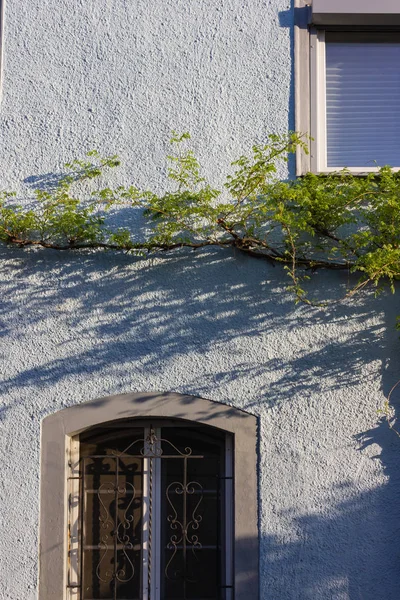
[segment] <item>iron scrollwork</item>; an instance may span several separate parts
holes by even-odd
[[[169,579],[179,579],[179,571],[170,572],[176,555],[180,546],[182,547],[183,557],[183,564],[186,565],[186,553],[189,546],[194,556],[196,551],[201,549],[202,545],[196,532],[199,528],[203,517],[197,512],[203,499],[202,493],[204,489],[199,482],[192,481],[184,485],[180,482],[173,482],[167,486],[166,497],[173,514],[167,515],[167,520],[170,525],[170,529],[178,533],[172,533],[166,547],[173,552],[165,568],[165,576]],[[194,495],[196,491],[200,493],[200,497],[194,508],[188,521],[187,519],[187,495]],[[178,517],[178,514],[175,506],[170,497],[174,494],[183,497],[183,515],[181,521]],[[186,573],[181,573],[181,577],[190,580]]]
[[[98,514],[98,528],[94,523],[95,516],[88,515],[87,527],[93,528],[95,533],[94,546],[86,546],[83,539],[83,548],[91,549],[100,554],[96,564],[92,565],[92,575],[99,584],[112,586],[114,600],[118,598],[118,584],[123,585],[142,575],[136,572],[134,553],[143,549],[143,542],[135,531],[135,513],[136,509],[143,511],[142,502],[146,501],[149,536],[147,542],[148,584],[149,599],[151,595],[152,546],[153,480],[153,460],[181,459],[183,468],[182,481],[175,481],[166,486],[165,497],[167,509],[167,526],[171,534],[165,545],[172,553],[164,570],[164,574],[167,579],[174,579],[174,576],[185,582],[193,581],[188,572],[186,559],[189,551],[196,557],[196,552],[202,548],[198,533],[202,519],[199,509],[203,499],[203,486],[197,481],[188,481],[188,460],[204,456],[194,456],[191,448],[186,446],[182,452],[171,441],[157,436],[155,431],[152,427],[147,436],[133,441],[121,452],[113,449],[110,454],[86,457],[93,460],[86,475],[97,478],[99,485],[92,483],[90,492],[95,494]],[[148,485],[146,497],[137,494],[134,484],[128,481],[129,465],[132,460],[143,467],[147,459]],[[173,570],[175,558],[181,550],[183,568]],[[113,480],[101,483],[102,476],[112,476]],[[178,497],[182,498],[178,506],[176,501]],[[128,468],[123,463],[128,459]]]
[[[108,530],[102,536],[98,544],[98,548],[102,553],[100,560],[97,565],[96,570],[97,578],[103,583],[109,583],[115,580],[121,583],[126,583],[132,580],[135,574],[135,569],[133,564],[128,555],[128,551],[133,550],[134,546],[128,531],[133,527],[134,519],[134,515],[129,513],[135,499],[136,493],[134,486],[130,482],[126,482],[124,486],[116,486],[110,483],[102,484],[97,491],[97,497],[101,506],[101,510],[99,518],[101,530]],[[110,511],[106,506],[101,497],[102,493],[114,495],[115,509],[118,512],[119,501],[127,496],[127,488],[129,488],[131,497],[121,519],[116,522],[111,518]],[[117,568],[117,560],[114,560],[114,569],[106,569],[104,573],[101,573],[101,567],[111,547],[114,552],[115,559],[117,552],[122,552],[124,556],[125,568]],[[129,570],[127,573],[127,566]]]

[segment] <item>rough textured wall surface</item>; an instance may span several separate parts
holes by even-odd
[[[397,600],[400,596],[399,555],[399,441],[376,413],[399,374],[399,341],[393,325],[398,306],[392,296],[364,297],[345,305],[337,304],[326,310],[295,306],[284,292],[285,276],[279,268],[221,251],[180,253],[146,262],[110,254],[68,255],[0,249],[0,453],[2,460],[0,483],[0,600],[34,600],[37,596],[37,532],[39,504],[39,438],[41,418],[63,407],[113,393],[157,390],[190,393],[241,407],[259,416],[261,600]],[[269,131],[285,131],[292,124],[291,7],[285,0],[134,0],[81,0],[7,0],[3,99],[0,114],[0,187],[14,187],[20,178],[28,187],[51,180],[64,162],[94,146],[106,152],[119,151],[126,165],[117,179],[163,187],[165,175],[164,155],[170,128],[193,132],[197,150],[213,183],[230,161]],[[342,276],[322,274],[322,291],[337,297],[347,282]]]
[[[262,600],[397,599],[400,593],[400,580],[398,572],[399,440],[376,415],[392,382],[398,377],[398,336],[393,328],[396,306],[386,297],[376,301],[365,299],[327,311],[295,306],[283,291],[283,272],[256,261],[220,251],[178,255],[146,262],[110,255],[75,256],[4,249],[1,254],[1,418],[0,451],[2,456],[0,549],[2,580],[0,599],[35,599],[37,539],[40,421],[45,415],[75,403],[113,393],[158,390],[191,393],[244,408],[260,417],[260,520]],[[325,291],[335,293],[340,277],[321,276]]]
[[[290,110],[292,12],[288,0],[200,0],[191,3],[184,0],[37,0],[8,0],[6,8],[4,78],[0,133],[1,185],[14,186],[16,180],[49,173],[70,159],[94,147],[106,152],[118,152],[126,165],[126,175],[129,180],[136,179],[140,185],[162,185],[164,181],[164,157],[171,130],[190,130],[197,144],[198,153],[211,179],[218,180],[230,162],[257,140],[263,140],[268,132],[285,131],[295,125]]]

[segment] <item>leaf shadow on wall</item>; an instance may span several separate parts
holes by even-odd
[[[369,367],[377,361],[387,363],[388,345],[394,350],[398,337],[394,330],[395,308],[387,318],[388,324],[376,313],[379,301],[367,296],[346,304],[338,304],[325,309],[296,306],[284,289],[287,282],[283,271],[264,262],[217,249],[192,253],[184,252],[147,261],[109,253],[85,254],[65,254],[44,251],[34,252],[1,248],[0,284],[3,290],[0,311],[2,351],[6,360],[10,349],[28,355],[22,363],[16,360],[4,374],[2,386],[4,391],[32,386],[48,386],[76,376],[92,377],[110,372],[128,385],[137,372],[162,373],[177,360],[192,361],[195,375],[191,380],[190,371],[177,374],[177,381],[185,382],[185,392],[201,394],[217,384],[221,388],[240,382],[252,381],[252,391],[243,400],[243,407],[261,402],[272,406],[292,399],[296,393],[306,394],[357,385],[362,377],[376,378],[376,370]],[[325,296],[342,295],[344,285],[339,275],[322,273],[315,276]],[[387,367],[382,372],[387,377]]]
[[[261,261],[223,251],[181,252],[147,262],[109,253],[75,255],[0,248],[0,283],[2,291],[0,348],[5,366],[1,388],[3,401],[1,417],[7,422],[14,420],[14,408],[23,407],[35,420],[63,406],[82,401],[87,382],[96,382],[96,396],[135,390],[136,379],[147,375],[150,382],[170,381],[177,391],[212,397],[225,402],[235,398],[236,406],[259,413],[314,395],[320,403],[328,392],[342,399],[362,382],[380,388],[386,395],[398,376],[398,335],[395,331],[396,297],[383,296],[376,300],[368,294],[346,304],[333,305],[325,310],[294,305],[284,290],[284,272]],[[386,600],[397,600],[400,594],[397,545],[399,481],[397,439],[383,422],[359,435],[360,453],[375,444],[388,481],[384,485],[365,491],[365,480],[358,490],[357,479],[335,490],[324,508],[312,506],[302,515],[276,505],[272,507],[296,532],[261,535],[261,564],[264,596],[281,600],[318,599],[376,600],[381,592]],[[318,299],[318,289],[326,296],[343,293],[343,275],[322,273],[309,283]],[[49,395],[58,399],[51,405]]]

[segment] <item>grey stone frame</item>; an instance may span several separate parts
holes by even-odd
[[[311,129],[310,117],[311,113],[310,99],[310,34],[308,28],[311,12],[309,0],[295,0],[294,11],[294,79],[295,101],[295,130],[300,133],[310,135]],[[311,170],[311,155],[314,149],[311,146],[309,155],[299,148],[296,152],[296,175],[300,176]]]
[[[68,408],[48,416],[42,421],[41,440],[40,547],[39,552],[39,600],[62,600],[66,597],[67,535],[67,479],[70,438],[89,428],[114,420],[153,417],[166,417],[186,420],[218,428],[233,435],[234,459],[234,558],[235,600],[259,600],[258,492],[257,487],[257,417],[242,411],[219,403],[193,396],[171,393],[149,392],[105,397]]]

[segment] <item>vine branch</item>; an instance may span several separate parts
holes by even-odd
[[[355,177],[345,170],[326,176],[310,174],[292,181],[280,181],[277,175],[279,164],[288,160],[288,154],[300,147],[307,153],[307,139],[293,132],[283,136],[270,135],[266,144],[254,145],[249,156],[244,155],[232,164],[234,171],[225,178],[224,190],[213,188],[200,174],[200,165],[188,144],[191,136],[174,134],[171,142],[176,150],[168,158],[170,165],[168,173],[172,189],[160,194],[134,186],[96,189],[88,196],[86,185],[79,194],[79,183],[86,180],[97,181],[105,170],[119,166],[118,156],[103,157],[91,150],[84,160],[75,160],[68,164],[69,174],[61,180],[55,190],[36,189],[33,208],[32,201],[16,203],[14,194],[6,191],[0,193],[0,241],[9,246],[36,247],[64,251],[101,250],[122,251],[141,256],[183,248],[198,249],[211,246],[236,249],[251,256],[284,266],[291,280],[290,290],[298,301],[312,304],[304,288],[310,270],[314,272],[321,269],[342,270],[358,273],[359,281],[344,296],[349,298],[369,285],[380,287],[387,284],[394,290],[394,282],[400,278],[400,173],[384,167],[364,178]],[[107,223],[107,210],[121,205],[142,211],[148,223],[146,236],[132,228],[111,228]]]

